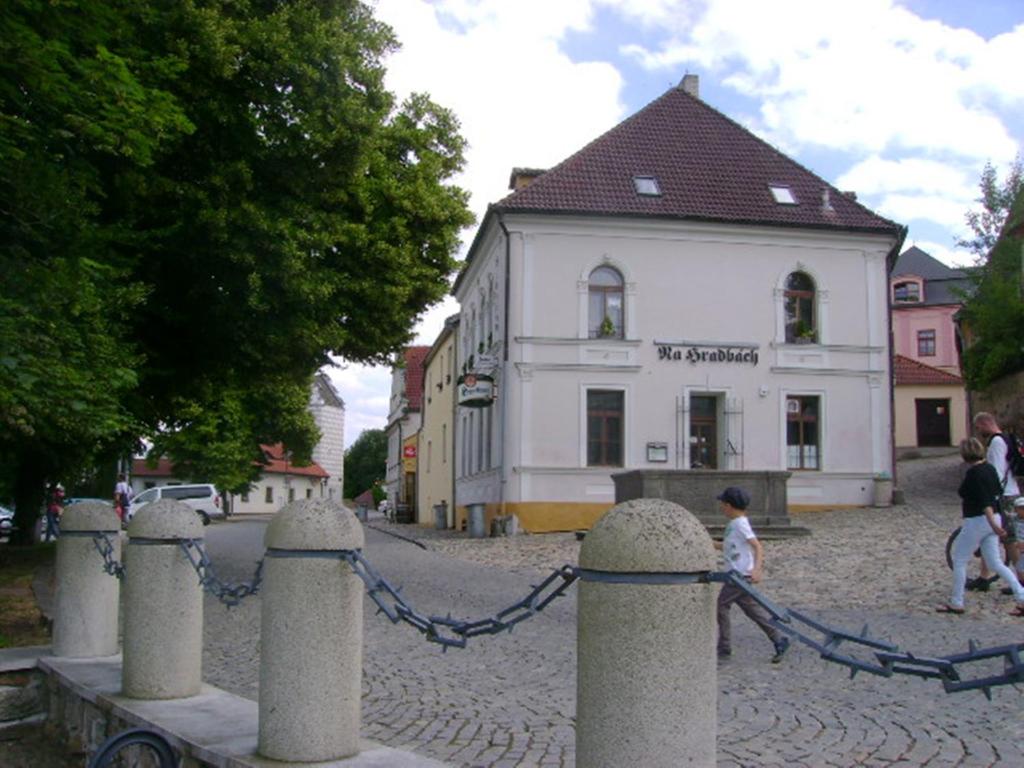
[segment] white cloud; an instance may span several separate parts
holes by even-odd
[[[387,86],[401,97],[413,91],[428,91],[434,100],[457,113],[469,145],[466,170],[458,182],[472,193],[472,206],[479,216],[488,204],[508,195],[507,183],[512,166],[548,167],[563,159],[621,119],[625,110],[619,96],[624,82],[616,69],[607,62],[574,62],[558,47],[567,31],[587,29],[592,13],[588,0],[521,0],[511,3],[500,0],[447,0],[437,5],[419,0],[379,0],[376,6],[377,17],[392,26],[404,47],[387,60]]]
[[[461,133],[469,142],[465,172],[455,181],[471,193],[473,209],[480,219],[487,205],[509,194],[507,184],[512,166],[549,167],[568,156],[623,118],[625,108],[620,98],[623,82],[617,70],[607,62],[574,62],[559,49],[566,32],[586,30],[591,22],[592,6],[590,0],[516,0],[443,0],[435,4],[421,0],[377,0],[374,15],[392,27],[403,47],[387,59],[387,86],[401,99],[413,92],[428,92],[435,102],[454,111],[461,122]],[[388,412],[390,368],[353,365],[329,371],[346,403],[346,444],[350,445],[364,428],[384,428]],[[452,297],[427,311],[417,326],[415,344],[432,344],[447,317],[459,310]]]
[[[887,0],[861,0],[856,3],[826,3],[815,0],[783,0],[773,3],[752,3],[741,0],[711,0],[696,24],[669,27],[669,37],[654,50],[634,44],[623,48],[647,68],[677,68],[686,62],[716,73],[727,87],[762,102],[758,128],[778,145],[850,150],[875,153],[912,151],[1006,163],[1018,149],[1009,129],[994,112],[994,104],[1020,103],[1024,98],[1024,85],[1012,73],[1019,69],[1020,51],[1024,49],[1024,25],[988,41],[970,31],[923,19]]]

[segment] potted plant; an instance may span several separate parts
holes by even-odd
[[[801,344],[808,344],[816,342],[816,331],[803,320],[798,320],[794,329],[794,342]]]
[[[614,324],[610,317],[606,315],[601,323],[599,327],[599,337],[612,337],[616,335],[616,329]]]

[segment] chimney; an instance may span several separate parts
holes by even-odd
[[[680,83],[679,88],[692,97],[699,99],[699,76],[695,74],[686,74]]]
[[[528,186],[537,178],[545,173],[547,169],[525,168],[518,168],[513,168],[510,176],[508,188],[515,192]]]
[[[856,191],[843,191],[843,195],[849,199],[853,201],[857,201],[858,197]]]

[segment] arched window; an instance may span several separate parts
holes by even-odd
[[[921,286],[919,282],[915,281],[902,281],[894,284],[893,291],[893,299],[894,303],[917,303],[921,301]]]
[[[813,280],[805,272],[793,272],[786,279],[784,294],[785,328],[785,339],[787,343],[815,343],[818,339],[818,332],[815,305],[815,288]]]
[[[590,338],[624,338],[624,280],[618,271],[608,266],[602,266],[595,269],[589,276],[589,314],[588,329]]]

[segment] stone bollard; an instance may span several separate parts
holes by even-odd
[[[581,581],[579,587],[576,764],[590,768],[709,766],[716,764],[717,699],[716,632],[715,606],[719,587],[672,575],[710,572],[716,563],[712,540],[701,523],[683,507],[661,499],[640,499],[618,504],[600,519],[584,540],[580,553]],[[625,574],[642,574],[627,583],[616,583]]]
[[[119,581],[104,571],[104,561],[94,542],[93,532],[101,532],[107,535],[113,546],[112,557],[119,560],[121,552],[120,519],[110,506],[99,502],[83,502],[69,507],[61,517],[61,535],[57,542],[55,613],[53,628],[53,651],[56,656],[79,658],[112,656],[118,653],[118,625]]]
[[[202,539],[203,524],[194,510],[181,502],[163,499],[142,507],[128,525],[129,540],[125,558],[125,613],[123,651],[123,695],[140,699],[173,699],[198,695],[201,687],[203,600],[198,577],[190,561],[179,545],[182,539]]]
[[[331,761],[353,756],[359,752],[363,626],[363,584],[337,552],[363,548],[364,533],[353,513],[332,499],[306,499],[289,503],[271,520],[265,535],[266,552],[261,593],[262,605],[258,752],[262,757],[291,762]]]

